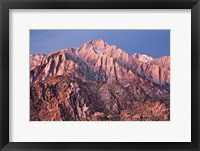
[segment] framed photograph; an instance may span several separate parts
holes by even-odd
[[[0,7],[1,12],[0,23],[1,42],[0,57],[0,77],[1,135],[1,150],[132,150],[152,150],[156,149],[163,150],[200,150],[199,140],[200,134],[199,126],[200,118],[199,112],[200,106],[198,93],[199,85],[199,33],[199,14],[200,4],[198,0],[161,0],[141,1],[133,0],[83,1],[57,0],[1,0]]]

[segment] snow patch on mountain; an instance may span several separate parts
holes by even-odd
[[[100,50],[95,47],[93,47],[94,50],[96,54],[102,55],[104,53],[100,52],[102,51]]]
[[[141,62],[145,63],[150,61],[154,59],[153,58],[147,55],[143,54],[136,53],[132,55],[133,57]]]

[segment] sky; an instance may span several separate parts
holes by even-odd
[[[154,57],[152,58],[157,58],[161,56],[170,56],[170,30],[30,30],[30,54],[49,54],[65,48],[76,48],[82,45],[86,42],[92,40],[104,39],[105,42],[110,45],[116,45],[117,47],[130,54],[139,53],[148,55]]]

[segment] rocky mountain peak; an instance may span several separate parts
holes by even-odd
[[[93,40],[93,45],[99,48],[105,48],[106,44],[107,45],[105,41],[103,39],[99,39],[94,41]]]
[[[31,69],[38,65],[44,60],[48,57],[47,56],[46,54],[31,54],[30,57],[30,67]]]
[[[148,62],[154,59],[152,57],[145,54],[144,54],[135,53],[131,56],[138,60],[144,63]]]
[[[114,45],[110,46],[102,39],[94,40],[85,43],[80,47],[76,48],[72,48],[62,49],[47,56],[45,55],[36,55],[30,56],[31,64],[31,69],[37,68],[34,70],[32,70],[31,79],[32,82],[36,81],[40,79],[45,79],[51,76],[66,74],[74,74],[78,77],[85,80],[98,80],[109,81],[113,79],[116,79],[124,82],[135,79],[136,76],[141,76],[151,81],[162,85],[169,84],[170,78],[170,69],[169,62],[170,64],[169,56],[165,56],[158,58],[154,59],[146,54],[141,54],[137,53],[130,55]],[[39,62],[42,66],[36,67]]]

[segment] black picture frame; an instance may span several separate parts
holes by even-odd
[[[199,103],[200,93],[198,93],[200,85],[200,38],[200,4],[199,0],[98,0],[94,1],[90,0],[0,0],[0,148],[5,151],[12,150],[59,150],[158,150],[183,151],[181,150],[190,151],[199,151],[200,149],[200,101]],[[33,142],[35,143],[27,142],[9,142],[9,73],[9,9],[86,9],[91,9],[191,9],[191,25],[192,29],[191,34],[192,66],[191,78],[192,108],[192,120],[191,125],[192,129],[191,134],[192,137],[191,142],[151,142],[132,142],[134,143],[123,142],[119,143],[115,142],[87,142],[89,143],[77,142],[70,143],[58,142],[49,143],[45,142],[43,143]]]

